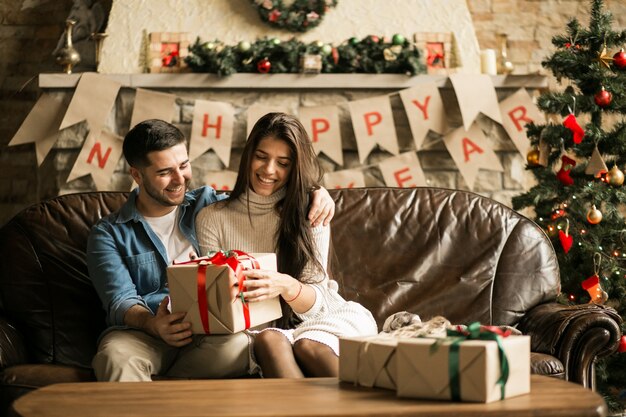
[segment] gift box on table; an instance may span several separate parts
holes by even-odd
[[[340,337],[339,377],[340,381],[350,382],[367,387],[376,387],[396,390],[396,349],[398,342],[397,338],[376,335],[361,337]]]
[[[272,321],[282,316],[280,302],[278,297],[254,303],[246,303],[239,294],[243,288],[240,284],[243,279],[240,271],[251,268],[258,269],[276,270],[276,256],[272,253],[254,253],[248,254],[239,251],[219,252],[211,257],[205,257],[182,263],[172,265],[167,268],[168,284],[170,293],[172,312],[186,312],[184,320],[192,323],[191,331],[195,334],[231,334]]]
[[[499,343],[495,340],[472,340],[452,336],[444,339],[404,339],[399,342],[396,352],[397,382],[397,395],[403,397],[478,402],[486,403],[530,392],[530,336],[517,336],[499,337]],[[503,359],[501,362],[500,345],[502,347]]]

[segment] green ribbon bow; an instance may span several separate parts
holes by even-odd
[[[449,348],[449,368],[451,396],[453,401],[461,401],[460,388],[460,363],[459,356],[460,344],[466,340],[491,340],[497,342],[499,355],[501,371],[500,377],[496,383],[501,387],[501,399],[505,399],[505,386],[509,376],[509,365],[508,360],[505,354],[500,335],[489,330],[484,330],[478,321],[467,325],[467,332],[447,329],[447,336],[454,339]]]

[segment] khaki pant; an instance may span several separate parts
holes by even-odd
[[[230,335],[194,335],[191,343],[181,348],[171,347],[163,341],[138,330],[112,330],[102,338],[92,364],[98,381],[151,381],[151,375],[161,375],[186,378],[226,378],[248,376],[252,367],[251,343],[247,334],[242,332]]]

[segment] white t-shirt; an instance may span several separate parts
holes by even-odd
[[[145,217],[146,220],[166,248],[168,259],[168,263],[171,264],[175,261],[179,262],[189,260],[189,254],[194,251],[193,247],[189,241],[183,235],[178,226],[178,218],[181,207],[177,207],[176,209],[165,215],[160,217]]]

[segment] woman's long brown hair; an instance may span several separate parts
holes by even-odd
[[[306,265],[310,263],[314,268],[323,273],[323,268],[318,259],[318,252],[314,242],[310,223],[307,217],[310,205],[310,194],[312,190],[319,187],[323,173],[308,135],[302,124],[293,116],[283,113],[268,113],[257,121],[250,133],[242,155],[237,180],[228,200],[234,201],[250,189],[250,169],[254,153],[262,140],[269,137],[283,141],[288,144],[291,151],[292,165],[286,187],[286,196],[276,207],[280,217],[279,227],[276,233],[276,246],[278,270],[302,281],[302,274]],[[281,300],[283,311],[283,319],[280,324],[282,328],[289,326],[293,314],[290,307]]]

